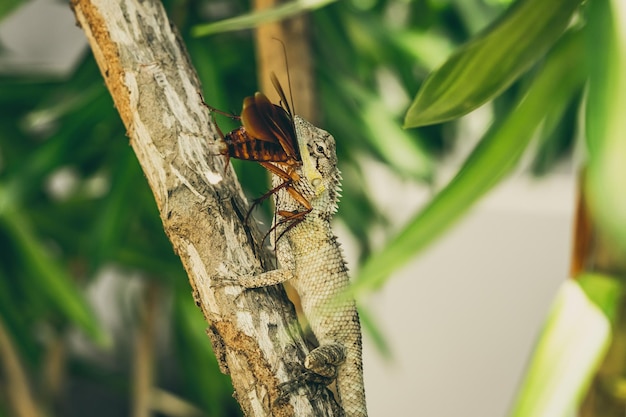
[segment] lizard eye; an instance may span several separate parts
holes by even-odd
[[[326,147],[324,143],[320,142],[319,142],[315,144],[314,145],[315,153],[319,155],[325,155],[326,151]]]

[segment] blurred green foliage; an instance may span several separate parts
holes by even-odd
[[[158,287],[167,329],[163,329],[163,343],[158,343],[156,384],[210,416],[238,415],[227,378],[220,374],[204,331],[206,324],[192,301],[186,276],[165,235],[153,199],[92,56],[88,54],[66,80],[27,77],[17,74],[0,78],[0,329],[4,328],[19,355],[21,369],[30,376],[32,394],[49,415],[111,415],[120,409],[128,411],[133,391],[128,386],[132,374],[132,336],[138,330],[138,307],[128,300],[134,284]],[[373,198],[377,192],[368,187],[363,159],[375,159],[406,181],[430,183],[438,158],[450,150],[461,135],[453,122],[410,130],[401,130],[406,109],[429,73],[442,63],[456,48],[503,13],[508,3],[482,0],[353,0],[336,2],[310,13],[317,90],[325,129],[333,133],[345,178],[339,215],[361,245],[361,259],[370,258],[373,243],[368,231],[388,224]],[[556,74],[581,56],[565,54],[555,46],[561,31],[573,30],[553,27],[548,39],[538,35],[528,38],[525,50],[533,50],[533,43],[543,43],[536,54],[517,63],[491,92],[481,91],[484,101],[500,94],[493,104],[494,123],[462,172],[478,174],[457,180],[457,188],[444,194],[422,213],[430,213],[431,218],[417,218],[384,250],[367,263],[361,281],[366,288],[380,285],[396,269],[438,235],[513,167],[541,123],[541,144],[534,159],[537,172],[546,173],[554,162],[568,153],[574,134],[584,77],[576,72],[562,86],[553,73],[541,71],[544,63],[555,61]],[[245,1],[164,1],[173,22],[184,37],[190,56],[202,80],[204,98],[214,107],[238,113],[243,98],[257,90],[252,31],[218,33],[207,37],[191,37],[194,27],[249,12],[251,5]],[[50,367],[50,352],[59,340],[67,350],[61,367],[68,390],[53,395],[53,388],[36,383]],[[250,198],[261,195],[269,185],[264,171],[256,163],[234,161],[239,177]],[[94,308],[102,303],[87,295],[90,289],[102,284],[104,272],[113,265],[128,280],[119,282],[106,307]],[[524,111],[526,94],[545,107]],[[11,414],[6,395],[0,395],[0,414]],[[110,316],[125,316],[125,327],[110,326]],[[503,53],[483,55],[483,60],[497,66],[495,58]],[[547,107],[544,98],[554,98],[552,109],[540,112]],[[236,127],[220,119],[222,131]],[[513,140],[506,133],[519,130],[519,138]],[[473,79],[466,74],[459,80],[467,84]],[[550,88],[566,88],[553,96]],[[498,51],[498,38],[489,45]],[[429,108],[428,100],[417,108]],[[577,3],[569,1],[572,12]]]

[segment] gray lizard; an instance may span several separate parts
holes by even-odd
[[[304,368],[328,379],[336,378],[336,386],[340,403],[347,417],[367,417],[363,379],[361,327],[354,300],[340,297],[349,286],[347,268],[338,242],[331,229],[331,218],[336,211],[340,188],[341,175],[338,169],[334,138],[327,132],[314,126],[297,115],[293,118],[302,164],[294,168],[299,179],[289,184],[310,202],[312,209],[299,221],[289,219],[289,213],[303,212],[302,205],[292,198],[283,185],[284,180],[273,174],[272,184],[279,189],[275,194],[277,213],[272,234],[277,245],[276,252],[280,268],[257,275],[238,278],[239,285],[250,288],[275,285],[289,280],[300,296],[304,313],[320,346],[310,352],[305,359]]]

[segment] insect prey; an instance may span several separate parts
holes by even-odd
[[[282,222],[294,222],[290,227],[302,220],[312,209],[310,202],[298,191],[291,184],[301,179],[295,169],[303,164],[300,152],[293,119],[293,114],[284,92],[275,74],[271,72],[271,80],[280,98],[280,105],[274,104],[262,93],[258,92],[244,99],[241,115],[237,116],[226,113],[212,107],[203,102],[211,111],[240,121],[242,126],[224,135],[218,126],[218,132],[226,144],[222,154],[226,156],[227,161],[232,158],[257,162],[273,174],[282,179],[282,183],[270,190],[254,201],[253,205],[248,213],[247,218],[254,207],[280,190],[285,189],[293,199],[303,206],[304,211],[288,212],[277,212],[283,218]]]

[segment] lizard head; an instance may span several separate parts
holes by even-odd
[[[331,205],[334,206],[337,200],[339,184],[341,178],[337,166],[336,146],[333,136],[321,129],[314,126],[310,123],[298,116],[294,116],[294,122],[302,163],[302,169],[304,176],[313,189],[315,197],[327,196],[330,200]]]

